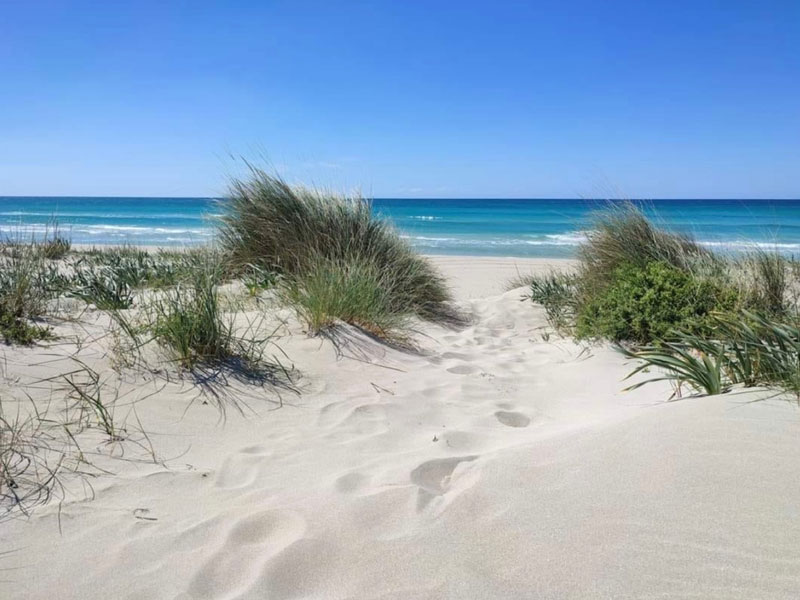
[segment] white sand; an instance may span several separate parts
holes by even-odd
[[[542,261],[460,258],[435,258],[451,280],[474,324],[457,331],[424,324],[418,338],[425,352],[416,354],[387,349],[358,334],[342,335],[338,356],[331,341],[305,337],[295,323],[281,344],[301,374],[301,396],[283,393],[285,405],[276,409],[274,393],[255,392],[239,397],[251,410],[245,417],[230,409],[222,422],[214,406],[196,401],[189,385],[174,383],[136,405],[136,412],[162,462],[154,465],[133,443],[107,444],[97,435],[91,459],[115,473],[91,479],[96,498],[84,501],[76,492],[60,507],[52,505],[37,509],[31,518],[1,523],[0,598],[400,598],[800,598],[800,476],[800,411],[795,404],[760,391],[668,402],[669,387],[658,384],[621,394],[629,367],[612,349],[594,347],[588,352],[568,341],[543,338],[543,310],[520,300],[522,290],[503,292],[503,283],[516,272],[542,268]],[[5,348],[4,397],[63,365],[63,359]],[[99,340],[80,350],[100,367],[108,363]],[[134,379],[127,387],[143,397],[157,384]],[[103,331],[102,318],[85,326],[89,334]],[[124,461],[102,458],[124,452]]]

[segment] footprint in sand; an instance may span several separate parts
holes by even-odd
[[[470,359],[470,356],[466,354],[455,352],[448,352],[441,353],[441,358],[446,359],[453,359],[466,361]]]
[[[254,483],[258,476],[260,469],[269,455],[267,447],[262,446],[249,446],[226,458],[215,480],[215,485],[220,488],[231,489],[243,488]]]
[[[530,423],[531,420],[528,416],[518,412],[501,410],[494,413],[498,421],[502,424],[509,427],[520,428],[527,427]]]
[[[336,479],[335,484],[336,489],[341,493],[352,493],[359,489],[368,481],[368,477],[358,472],[352,472],[347,474],[343,475]]]
[[[302,537],[306,528],[305,521],[297,515],[289,511],[278,511],[268,510],[245,516],[226,519],[234,521],[226,536],[222,537],[223,542],[208,556],[204,563],[200,563],[189,583],[188,592],[191,598],[213,598],[228,597],[232,590],[241,592],[247,590],[258,577],[265,561],[281,553]],[[219,543],[219,536],[214,542]]]
[[[466,365],[459,365],[445,369],[449,372],[455,374],[465,375],[473,373],[477,371],[477,368],[473,366],[464,364]]]
[[[437,495],[441,495],[445,493],[449,487],[451,476],[458,465],[462,462],[468,462],[477,459],[477,455],[465,456],[430,460],[421,464],[410,473],[411,482],[430,494]]]

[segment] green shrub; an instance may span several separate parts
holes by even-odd
[[[696,278],[689,273],[663,262],[651,262],[642,267],[626,265],[617,268],[605,290],[581,307],[577,317],[576,336],[583,338],[602,338],[618,341],[648,342],[657,338],[662,338],[675,329],[683,329],[696,332],[709,330],[708,315],[715,310],[731,310],[736,307],[736,294],[710,281]]]

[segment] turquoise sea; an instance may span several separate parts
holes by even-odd
[[[376,211],[392,220],[403,235],[423,253],[528,257],[570,257],[590,226],[589,214],[604,205],[603,201],[574,199],[377,199],[373,201]],[[36,197],[0,197],[0,235],[41,235],[55,219],[62,231],[78,244],[130,244],[161,246],[187,245],[208,242],[214,237],[214,215],[220,213],[219,201],[210,198]],[[800,200],[682,200],[639,201],[645,211],[656,214],[661,223],[672,229],[693,234],[703,244],[733,251],[758,245],[778,249],[786,254],[800,253]]]

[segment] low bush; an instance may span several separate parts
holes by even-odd
[[[582,292],[590,295],[611,283],[620,268],[629,266],[643,269],[653,262],[664,263],[682,271],[691,271],[700,263],[715,262],[716,257],[689,237],[658,228],[634,204],[625,202],[620,204],[610,204],[604,209],[594,213],[586,235],[586,240],[578,250],[579,270]]]
[[[575,334],[580,338],[602,338],[614,341],[648,342],[654,339],[662,338],[675,329],[707,333],[710,329],[708,318],[713,311],[728,311],[736,308],[737,298],[734,291],[722,287],[711,281],[698,278],[665,262],[649,262],[643,267],[628,265],[619,266],[613,273],[608,287],[582,305],[577,315]]]
[[[790,297],[798,292],[798,269],[794,263],[777,253],[760,250],[738,256],[716,254],[694,242],[690,237],[659,229],[634,205],[627,203],[613,206],[596,214],[586,242],[579,248],[577,268],[569,277],[553,274],[532,278],[530,299],[545,306],[549,322],[560,330],[574,334],[577,338],[644,344],[670,337],[674,331],[703,335],[714,334],[708,317],[713,313],[733,313],[745,309],[778,318],[786,317],[797,313],[797,302]]]

